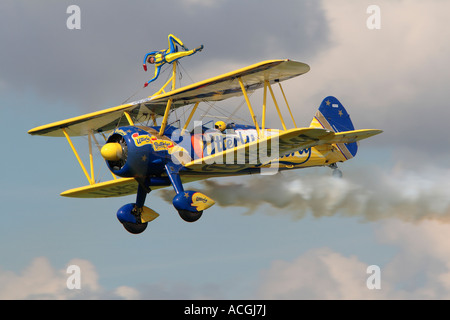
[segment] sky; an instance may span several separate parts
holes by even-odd
[[[0,183],[0,299],[450,299],[450,197],[449,138],[445,131],[450,114],[447,104],[450,78],[450,31],[446,22],[450,2],[437,0],[354,1],[348,0],[294,1],[234,1],[178,0],[159,2],[140,1],[6,0],[0,3],[0,123],[3,133],[1,156],[4,163]],[[312,69],[306,74],[285,82],[284,89],[298,125],[308,126],[323,97],[335,95],[347,109],[357,129],[382,129],[383,133],[360,143],[357,157],[340,165],[344,178],[334,179],[329,168],[304,169],[278,175],[215,179],[190,184],[188,188],[203,191],[218,202],[195,223],[183,222],[167,199],[169,191],[152,191],[145,204],[161,214],[142,235],[131,235],[118,223],[115,213],[122,205],[136,201],[134,196],[109,199],[74,199],[58,196],[61,192],[87,183],[65,139],[27,135],[27,131],[37,126],[106,108],[153,94],[151,86],[141,89],[154,71],[144,73],[141,62],[146,52],[165,48],[170,32],[181,38],[190,49],[202,44],[205,50],[183,60],[181,86],[268,59],[286,58],[307,63]],[[80,266],[82,288],[70,290],[67,285],[69,265]],[[68,29],[69,5],[80,7],[80,29]],[[370,266],[379,266],[379,288],[369,289]],[[374,12],[367,9],[373,4],[379,8],[379,29],[369,28]],[[268,126],[280,127],[275,109],[271,108]],[[261,101],[257,93],[250,96],[255,106]],[[100,163],[100,174],[108,174],[106,167]],[[163,83],[167,73],[161,75],[158,83]],[[223,104],[240,104],[232,99]],[[86,147],[86,139],[76,143]],[[243,109],[241,116],[250,119]]]

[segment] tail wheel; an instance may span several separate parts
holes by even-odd
[[[338,178],[342,178],[343,176],[343,174],[341,170],[336,168],[336,169],[333,170],[332,175],[333,177]]]
[[[334,163],[328,166],[333,170],[332,175],[333,177],[338,178],[342,178],[343,175],[341,170],[338,167],[336,163]]]
[[[194,222],[198,220],[202,215],[203,211],[195,212],[190,211],[186,210],[178,210],[178,212],[180,216],[184,221],[189,222]]]

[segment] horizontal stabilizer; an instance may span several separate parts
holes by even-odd
[[[383,132],[382,130],[374,129],[360,129],[362,130],[344,131],[335,134],[334,138],[327,143],[343,143],[347,144],[359,141],[373,136],[379,134]]]

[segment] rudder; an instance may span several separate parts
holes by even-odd
[[[355,130],[355,129],[348,113],[344,107],[338,99],[332,96],[328,96],[323,100],[310,125],[312,127],[324,128],[335,132],[350,131]],[[341,143],[337,145],[343,155],[347,159],[353,158],[357,152],[358,146],[357,142],[347,144]]]

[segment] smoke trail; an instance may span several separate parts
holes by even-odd
[[[284,173],[271,176],[253,176],[249,178],[237,178],[237,182],[221,182],[221,180],[207,180],[202,182],[203,188],[200,192],[204,193],[216,201],[217,205],[224,207],[234,206],[248,208],[247,214],[251,214],[264,205],[270,204],[270,211],[264,206],[265,213],[290,215],[294,219],[300,219],[309,213],[315,217],[336,216],[334,215],[359,217],[364,221],[373,221],[385,218],[396,218],[406,221],[415,222],[425,219],[434,219],[444,222],[450,222],[450,170],[428,170],[424,172],[383,172],[375,170],[368,170],[360,174],[354,174],[348,177],[339,179],[329,175],[294,173]],[[162,195],[166,200],[171,201],[174,193],[165,191]]]

